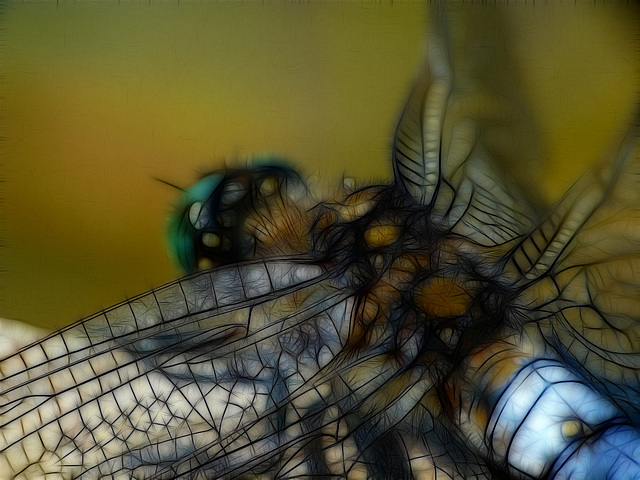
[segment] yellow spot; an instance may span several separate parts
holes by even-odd
[[[340,216],[341,221],[349,222],[353,221],[367,213],[370,208],[369,203],[365,202],[364,203],[352,205],[341,205],[335,209],[336,213]]]
[[[398,239],[399,233],[399,227],[395,225],[376,224],[370,227],[365,231],[364,238],[367,245],[372,248],[376,248],[390,245]]]
[[[273,177],[268,177],[263,180],[260,185],[259,189],[260,193],[264,196],[268,196],[272,194],[276,191],[278,185],[277,183],[277,179]]]
[[[563,437],[568,438],[572,438],[582,434],[583,430],[583,425],[581,421],[577,420],[570,420],[563,423],[561,430]]]
[[[198,270],[207,270],[213,267],[213,263],[209,258],[203,257],[199,259],[198,260]]]
[[[367,470],[365,466],[361,463],[357,463],[348,471],[347,476],[347,480],[364,480],[370,478]]]
[[[449,327],[443,327],[438,333],[441,340],[446,344],[453,345],[457,342],[458,338],[458,334],[455,330]]]
[[[376,192],[371,191],[364,191],[348,196],[340,205],[336,206],[335,211],[339,216],[341,221],[350,222],[355,220],[361,217],[371,210],[375,203],[372,197]]]
[[[439,277],[435,277],[427,280],[419,286],[414,299],[417,307],[424,313],[431,317],[448,317],[459,316],[466,312],[469,306],[471,299],[470,295],[459,285],[450,279]]]
[[[215,248],[219,246],[221,242],[220,238],[217,234],[209,233],[203,233],[202,238],[202,242],[206,247]]]

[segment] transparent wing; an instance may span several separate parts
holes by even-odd
[[[341,478],[350,475],[372,478],[412,478],[420,472],[455,478],[490,478],[486,462],[464,446],[464,441],[442,421],[437,392],[440,364],[424,351],[428,328],[402,300],[402,285],[391,275],[378,291],[378,311],[364,341],[354,341],[355,326],[374,305],[361,303],[348,273],[341,277],[299,259],[245,262],[196,274],[135,298],[53,334],[0,361],[0,462],[10,478],[143,478]]]
[[[430,220],[437,227],[458,233],[483,245],[501,244],[527,233],[537,220],[536,210],[522,185],[515,185],[513,179],[504,177],[507,166],[516,164],[525,170],[529,162],[539,162],[542,157],[542,147],[530,114],[521,97],[509,52],[508,36],[505,32],[501,9],[445,3],[434,3],[430,9],[431,27],[427,40],[426,64],[400,120],[395,138],[393,154],[395,181],[419,203],[428,207]]]
[[[341,351],[348,327],[348,288],[339,288],[320,267],[305,262],[283,260],[233,265],[187,277],[70,326],[7,357],[0,364],[0,416],[1,462],[4,470],[30,478],[60,473],[66,478],[100,478],[104,475],[149,478],[173,478],[178,474],[195,478],[203,472],[216,473],[215,477],[256,468],[268,469],[295,434],[284,431],[282,423],[293,413],[305,417],[304,409],[325,402],[313,379]]]
[[[431,230],[472,241],[463,248],[474,265],[483,267],[490,296],[472,295],[483,306],[461,330],[467,336],[478,323],[496,331],[484,345],[479,330],[466,353],[459,341],[461,356],[443,383],[453,385],[441,395],[442,403],[451,410],[452,426],[481,458],[491,458],[499,468],[519,478],[638,478],[640,379],[640,287],[639,143],[637,122],[603,162],[602,168],[580,181],[548,215],[524,185],[515,182],[514,169],[528,170],[529,162],[541,162],[544,157],[535,126],[518,90],[519,83],[510,67],[509,40],[499,8],[434,3],[425,70],[416,85],[401,118],[394,144],[394,170],[396,185],[423,208]],[[435,303],[442,298],[432,295],[427,298]]]
[[[640,129],[636,123],[616,147],[603,167],[580,180],[559,203],[547,220],[521,243],[510,258],[525,283],[530,284],[526,293],[533,316],[547,341],[568,361],[584,371],[608,394],[625,403],[625,407],[636,419],[640,418],[640,321],[637,316],[640,311]]]

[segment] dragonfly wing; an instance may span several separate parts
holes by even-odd
[[[400,304],[388,309],[392,318],[378,324],[367,341],[354,346],[350,339],[358,309],[358,294],[344,280],[311,263],[293,260],[250,261],[196,274],[131,300],[39,341],[0,361],[0,465],[12,478],[21,474],[28,478],[57,474],[67,478],[230,478],[343,477],[350,474],[371,478],[410,478],[411,471],[436,471],[454,478],[486,478],[487,464],[456,443],[433,408],[438,374],[422,358],[426,325]]]
[[[526,308],[531,310],[544,337],[571,364],[576,365],[592,379],[597,379],[597,387],[628,405],[636,417],[640,417],[640,323],[638,316],[640,309],[640,126],[636,122],[615,150],[615,158],[593,173],[581,179],[559,203],[547,220],[521,243],[511,256],[511,261],[526,286]]]
[[[636,122],[597,171],[582,177],[534,231],[525,237],[497,264],[505,266],[503,286],[516,292],[510,308],[512,335],[508,343],[491,345],[486,352],[469,356],[469,361],[480,366],[478,375],[471,366],[464,369],[467,379],[461,387],[470,409],[462,408],[460,428],[483,449],[488,445],[496,464],[505,464],[512,473],[524,472],[534,478],[637,478],[639,469],[640,433],[637,427],[640,420],[640,286],[640,139]],[[489,421],[479,431],[469,428],[479,417],[466,416],[484,395],[491,407]]]
[[[104,475],[141,476],[145,478],[194,478],[206,471],[208,476],[237,478],[233,472],[271,469],[295,435],[280,429],[289,414],[305,415],[305,409],[321,408],[322,395],[315,390],[313,379],[343,349],[349,325],[349,288],[339,287],[320,266],[294,260],[271,260],[228,266],[189,276],[66,328],[13,354],[0,362],[2,377],[0,381],[0,463],[5,471],[31,478],[48,474],[61,474],[65,477],[100,478]]]
[[[428,206],[430,219],[436,226],[465,236],[481,244],[490,246],[506,242],[528,232],[536,222],[535,210],[526,195],[504,175],[505,166],[516,161],[524,169],[528,162],[541,159],[541,147],[536,139],[534,125],[517,88],[518,83],[510,67],[508,47],[499,9],[461,8],[434,4],[431,13],[431,30],[427,40],[427,59],[424,71],[416,84],[399,123],[394,141],[393,160],[396,183],[420,204]]]

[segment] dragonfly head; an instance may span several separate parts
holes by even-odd
[[[223,171],[215,171],[205,176],[184,192],[169,222],[168,233],[168,245],[170,253],[184,271],[191,272],[208,268],[217,265],[237,262],[251,257],[259,241],[255,233],[250,232],[247,226],[247,218],[257,210],[264,208],[272,202],[272,197],[300,197],[306,193],[304,182],[292,169],[278,165],[283,162],[276,158],[266,158],[250,169],[227,169]]]

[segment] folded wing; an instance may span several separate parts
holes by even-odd
[[[638,419],[640,394],[640,273],[640,128],[636,122],[616,146],[601,168],[582,178],[563,198],[544,222],[520,244],[511,257],[512,266],[518,270],[522,283],[527,285],[526,296],[537,324],[547,341],[569,362],[581,368],[606,392],[625,404],[625,409]]]
[[[507,242],[528,232],[537,221],[537,212],[521,185],[514,185],[504,174],[506,165],[518,164],[525,170],[530,162],[541,160],[542,147],[530,114],[522,100],[510,57],[500,9],[434,3],[431,10],[431,29],[427,39],[427,62],[402,115],[395,138],[393,155],[395,182],[419,203],[428,207],[429,217],[435,227],[461,234],[483,245],[491,246]]]
[[[289,442],[295,443],[296,434],[282,430],[287,415],[305,416],[308,409],[324,401],[315,379],[343,348],[349,325],[349,288],[338,288],[322,267],[299,260],[286,259],[254,262],[223,267],[193,275],[143,295],[62,330],[15,353],[0,362],[0,462],[4,470],[33,479],[39,475],[60,474],[66,477],[99,478],[110,474],[141,475],[145,478],[174,478],[177,474],[195,478],[204,472],[217,478],[253,469],[269,469],[282,456]]]

